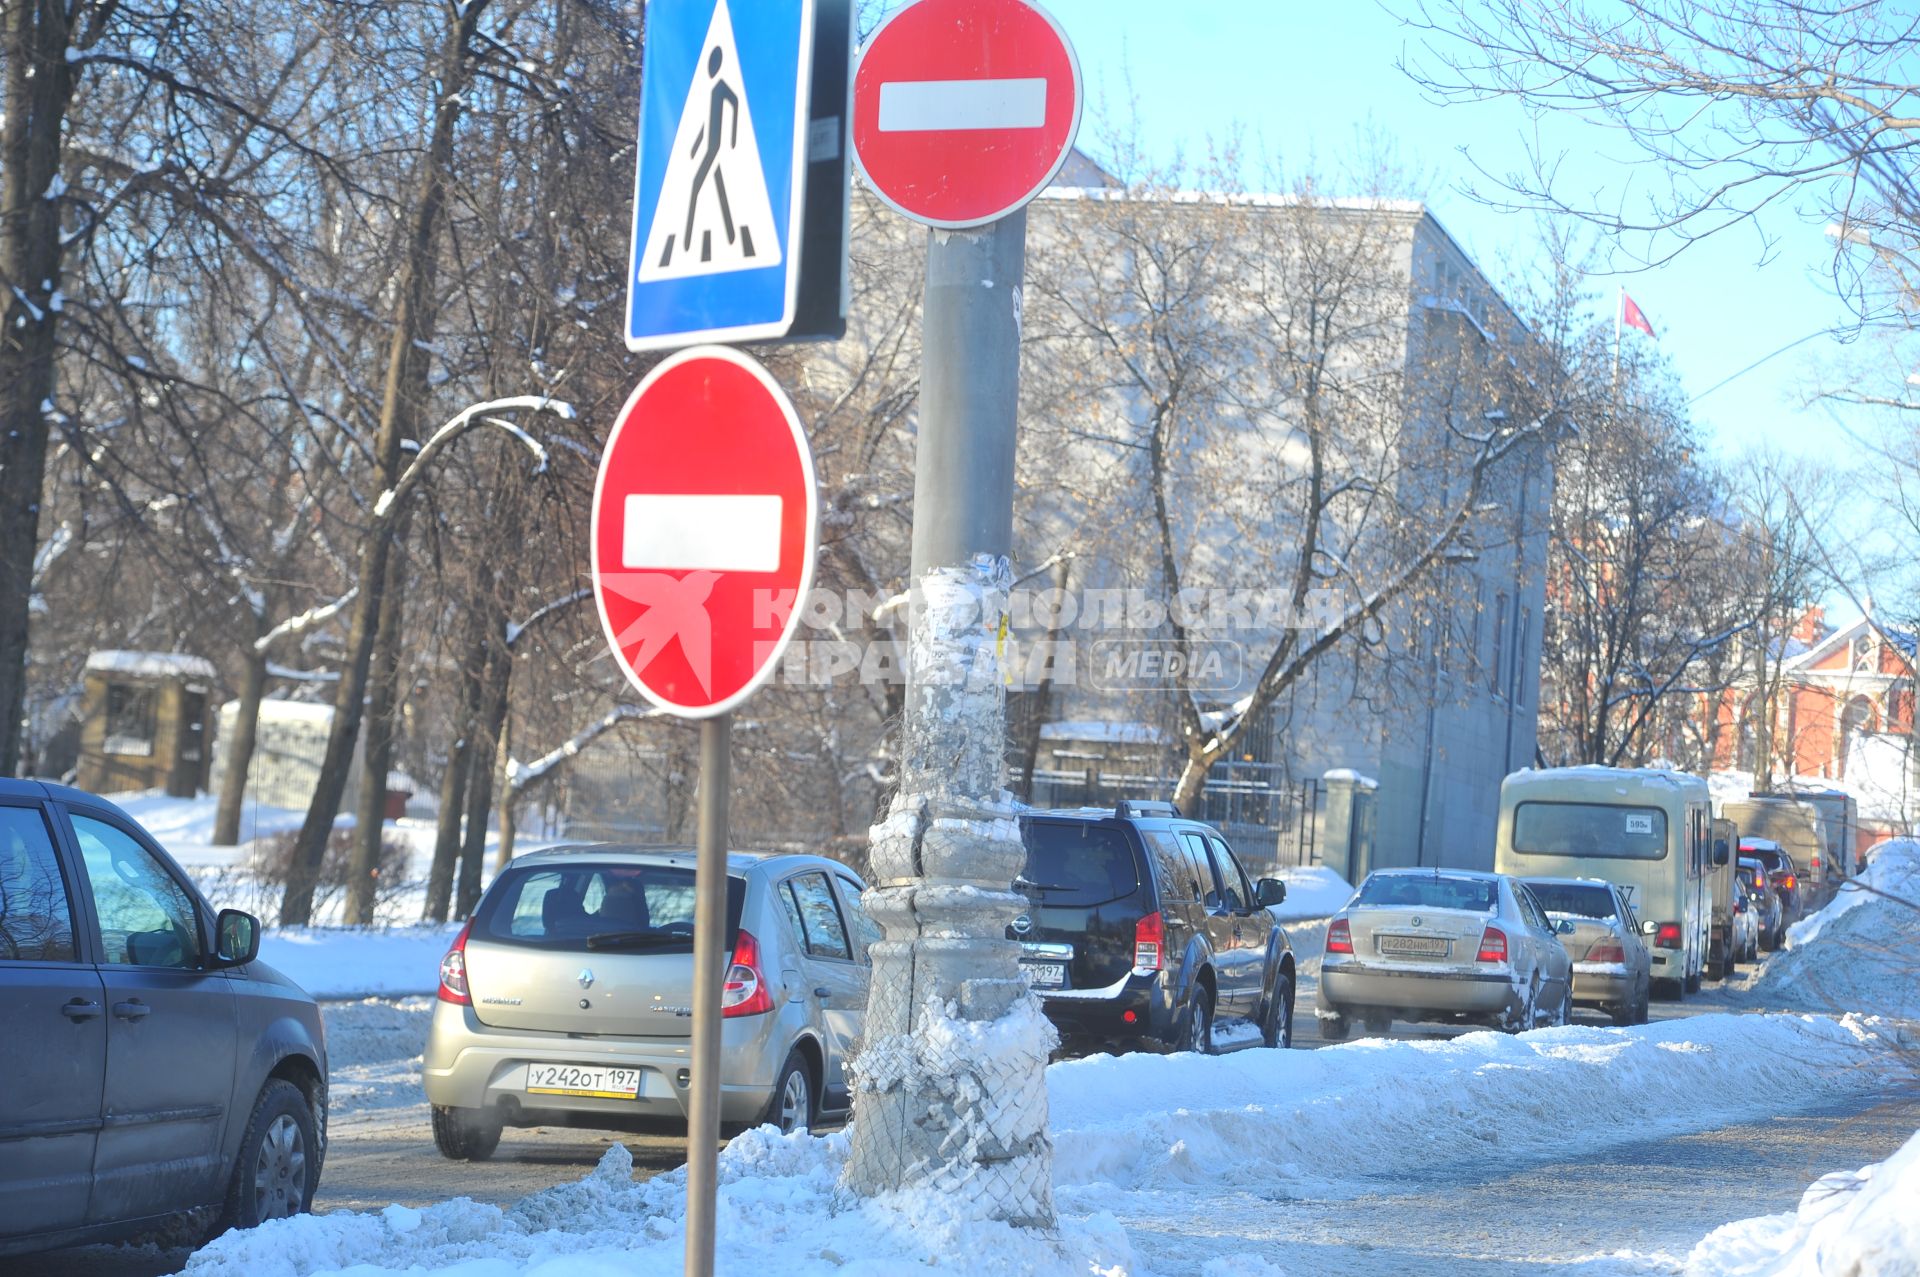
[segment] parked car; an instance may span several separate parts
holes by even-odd
[[[1757,961],[1759,948],[1759,907],[1743,886],[1737,886],[1735,899],[1732,944],[1736,961]]]
[[[691,849],[591,845],[559,847],[518,857],[491,885],[445,957],[424,1058],[424,1081],[436,1144],[447,1158],[476,1161],[492,1155],[506,1126],[557,1125],[623,1130],[685,1124],[689,1090],[695,855]],[[734,852],[728,857],[727,964],[723,995],[721,1123],[731,1130],[768,1122],[788,1133],[850,1108],[847,1060],[862,1027],[869,977],[868,948],[881,934],[858,900],[864,884],[846,867],[822,857]]]
[[[1806,899],[1798,868],[1790,853],[1776,843],[1765,839],[1743,838],[1741,842],[1741,855],[1759,860],[1765,868],[1769,884],[1780,899],[1782,916],[1771,947],[1777,948],[1784,943],[1785,930],[1804,916]]]
[[[1642,1024],[1648,1021],[1651,977],[1651,958],[1636,915],[1618,886],[1599,879],[1527,878],[1523,883],[1546,912],[1573,964],[1573,1004],[1606,1011],[1617,1025]]]
[[[1291,1046],[1296,964],[1286,934],[1266,908],[1284,901],[1285,885],[1274,878],[1251,881],[1221,833],[1207,824],[1181,818],[1171,803],[1122,801],[1113,809],[1035,812],[1020,821],[1028,862],[1015,886],[1030,902],[1006,933],[1023,945],[1022,965],[1067,1050],[1149,1048],[1213,1052],[1217,1024],[1228,1019],[1252,1022],[1269,1048]]]
[[[310,1208],[325,1152],[326,1060],[321,1020],[313,999],[258,958],[259,922],[246,912],[213,909],[155,840],[111,802],[62,786],[0,778],[0,1088],[0,1256],[159,1233],[196,1240],[211,1228],[246,1227]]]
[[[1786,925],[1780,893],[1773,885],[1764,862],[1756,857],[1744,855],[1739,860],[1739,873],[1743,889],[1755,918],[1758,934],[1758,947],[1769,950],[1778,949],[1783,939]]]
[[[1322,1039],[1343,1040],[1357,1019],[1372,1033],[1386,1033],[1394,1019],[1482,1024],[1511,1032],[1568,1022],[1572,1006],[1571,961],[1550,920],[1523,884],[1508,875],[1442,869],[1391,869],[1369,873],[1352,901],[1328,922],[1317,1012]]]

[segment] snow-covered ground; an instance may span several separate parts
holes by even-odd
[[[1276,876],[1287,884],[1287,899],[1281,904],[1268,910],[1281,922],[1327,918],[1341,909],[1353,895],[1354,887],[1333,870],[1323,866],[1286,867],[1276,871]]]
[[[1053,1241],[961,1217],[952,1198],[918,1194],[871,1201],[848,1199],[838,1188],[847,1148],[844,1136],[778,1138],[764,1131],[733,1142],[722,1157],[720,1272],[891,1274],[921,1269],[989,1274],[1270,1273],[1266,1259],[1217,1244],[1190,1265],[1139,1254],[1127,1230],[1204,1212],[1220,1194],[1255,1191],[1277,1211],[1289,1200],[1350,1194],[1446,1160],[1519,1159],[1712,1126],[1749,1112],[1754,1094],[1792,1094],[1812,1102],[1869,1088],[1899,1067],[1884,1047],[1885,1024],[1848,1016],[1708,1015],[1632,1029],[1560,1028],[1516,1036],[1480,1032],[1443,1042],[1362,1041],[1319,1051],[1246,1051],[1226,1056],[1100,1057],[1056,1065],[1048,1071],[1061,1232]],[[503,1210],[460,1199],[420,1211],[346,1212],[279,1223],[219,1240],[195,1256],[188,1271],[225,1277],[294,1277],[342,1269],[363,1277],[392,1272],[486,1277],[678,1272],[685,1185],[680,1171],[635,1185],[624,1151],[614,1152],[593,1175]],[[376,1067],[340,1097],[348,1113],[378,1104],[397,1071]]]

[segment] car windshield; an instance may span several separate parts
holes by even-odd
[[[1496,882],[1486,879],[1417,874],[1374,874],[1364,882],[1354,904],[1363,907],[1390,907],[1462,910],[1491,913],[1497,906]]]
[[[1528,880],[1527,885],[1542,908],[1550,914],[1599,919],[1614,919],[1617,915],[1612,894],[1604,885]]]
[[[529,866],[508,871],[489,893],[475,917],[473,938],[548,949],[691,954],[695,903],[693,869],[671,865],[581,864]],[[746,894],[744,879],[729,876],[725,947],[732,948]]]
[[[1135,850],[1122,825],[1076,821],[1033,820],[1026,823],[1024,834],[1028,860],[1016,887],[1036,895],[1048,905],[1094,905],[1131,896],[1140,886]]]

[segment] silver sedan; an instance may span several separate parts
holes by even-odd
[[[1618,886],[1600,879],[1528,878],[1524,883],[1552,920],[1573,962],[1573,992],[1575,1005],[1608,1011],[1617,1026],[1646,1023],[1649,1015],[1651,957],[1634,912]]]
[[[1395,1019],[1489,1025],[1511,1032],[1568,1022],[1572,1006],[1571,963],[1552,923],[1524,886],[1507,875],[1458,870],[1396,869],[1371,873],[1346,907],[1328,923],[1317,1010],[1322,1038],[1342,1040],[1357,1019],[1371,1032],[1384,1033]]]

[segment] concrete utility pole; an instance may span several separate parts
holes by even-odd
[[[847,1184],[863,1194],[920,1184],[970,1199],[984,1216],[1049,1228],[1054,1221],[1044,1068],[1055,1037],[1018,969],[1018,946],[1004,933],[1027,903],[1010,889],[1025,860],[1004,777],[1005,702],[998,650],[1009,587],[1026,215],[1022,210],[976,230],[931,232],[928,249],[911,571],[913,603],[898,796],[872,835],[870,908],[886,934],[874,947],[865,1047],[855,1062],[855,1110]]]

